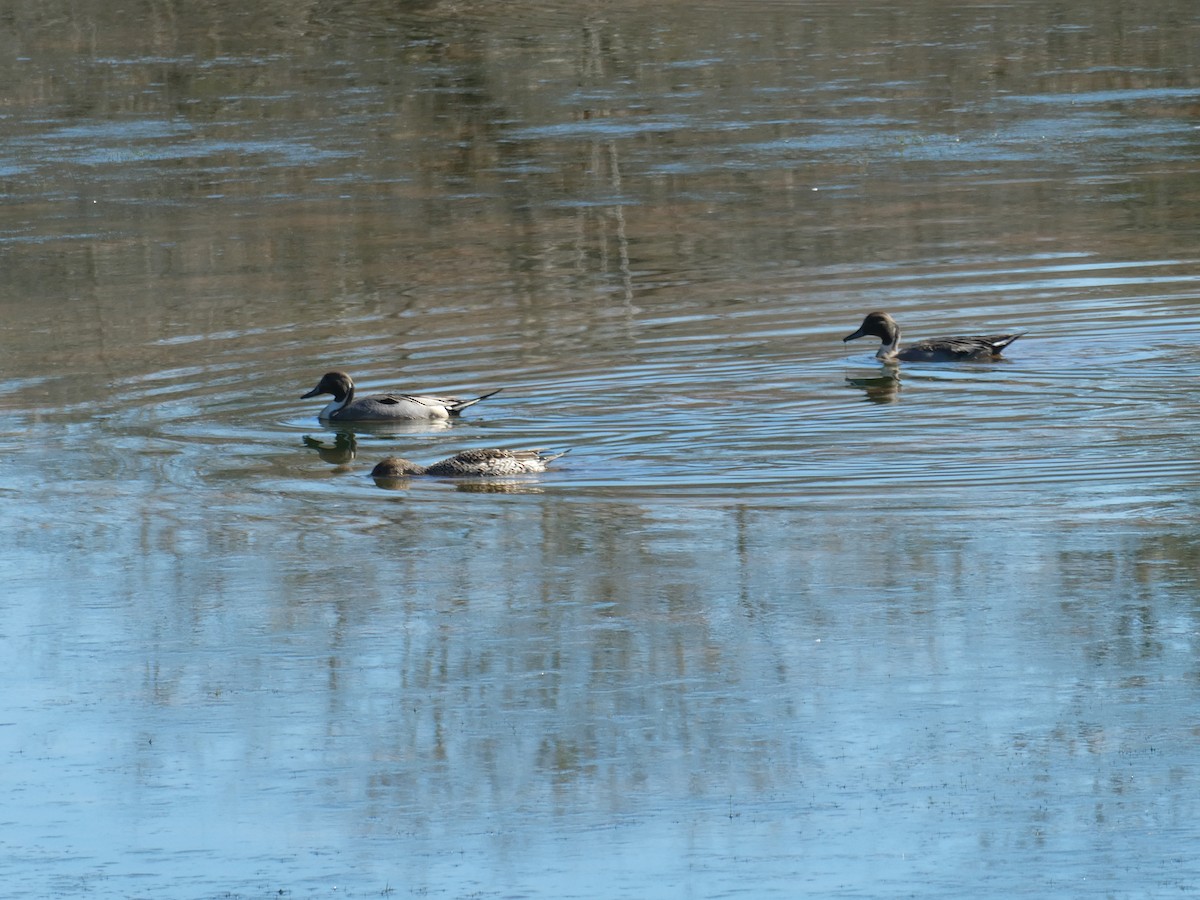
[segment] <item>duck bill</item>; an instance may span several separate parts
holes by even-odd
[[[861,326],[858,330],[843,338],[843,342],[848,342],[865,336],[867,333]]]
[[[318,396],[320,393],[319,387],[313,389],[307,393],[303,395],[300,399],[307,399]]]

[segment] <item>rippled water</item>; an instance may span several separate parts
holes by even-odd
[[[0,844],[5,896],[1004,896],[1177,896],[1195,889],[1198,586],[1200,267],[1196,250],[1200,14],[1187,2],[1016,3],[384,4],[113,8],[6,4],[0,239],[5,271],[0,489],[7,538],[1,546],[0,650],[10,669],[0,731],[7,781]],[[350,371],[361,388],[494,395],[451,423],[329,428],[303,394],[331,367]],[[998,363],[881,365],[868,341],[842,344],[871,309],[890,310],[908,337],[1026,331]],[[478,482],[423,478],[384,490],[367,473],[387,454],[427,463],[480,445],[570,450],[545,475]]]

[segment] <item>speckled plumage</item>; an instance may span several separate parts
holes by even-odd
[[[540,449],[511,450],[494,448],[468,450],[428,466],[422,466],[398,457],[389,457],[377,464],[371,474],[376,479],[400,478],[423,475],[439,477],[498,477],[541,473],[545,471],[548,464],[564,455],[568,451],[552,454]]]
[[[866,336],[880,337],[881,345],[875,356],[883,361],[985,361],[999,358],[1003,349],[1022,336],[1024,332],[1012,334],[937,338],[918,341],[899,350],[900,330],[894,319],[886,312],[873,312],[867,315],[859,329],[842,339],[846,342]]]

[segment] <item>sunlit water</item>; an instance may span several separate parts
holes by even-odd
[[[7,786],[0,821],[0,875],[8,897],[441,896],[458,897],[1177,896],[1196,890],[1198,693],[1200,267],[1196,250],[1200,15],[1191,4],[809,4],[451,5],[103,10],[7,6],[0,252],[4,263],[0,647],[9,668],[0,731]],[[451,423],[332,429],[302,396],[329,367],[349,370],[361,388],[494,395]],[[869,341],[842,344],[870,309],[890,310],[909,337],[1026,331],[998,363],[881,365]],[[368,474],[393,453],[426,463],[481,445],[570,450],[543,475],[478,482],[427,478],[381,488]]]

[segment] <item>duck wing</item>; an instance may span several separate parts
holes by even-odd
[[[473,476],[502,476],[537,473],[544,471],[548,463],[564,455],[566,451],[556,454],[550,454],[541,449],[512,450],[496,448],[470,449],[427,467],[425,474],[446,477]]]
[[[463,398],[426,395],[414,395],[394,393],[383,394],[362,398],[364,402],[377,403],[386,407],[393,407],[414,404],[435,410],[440,409],[444,410],[451,415],[457,415],[464,409],[500,392],[502,388],[480,396],[472,398]]]
[[[1019,333],[987,336],[978,338],[992,347],[994,353],[998,355],[1008,346],[1027,333],[1021,332]]]
[[[357,399],[354,403],[370,403],[388,407],[394,407],[414,404],[432,409],[439,407],[447,409],[453,404],[458,402],[456,398],[448,398],[423,395],[413,395],[394,393],[389,393],[369,396]]]
[[[914,342],[903,349],[900,354],[901,359],[920,360],[962,361],[987,359],[1000,355],[1002,350],[1024,334],[1016,334],[935,338]]]

